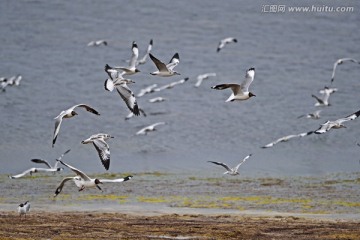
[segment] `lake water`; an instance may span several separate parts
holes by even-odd
[[[267,150],[260,147],[282,136],[315,130],[324,122],[346,116],[360,109],[360,67],[350,62],[338,67],[334,85],[340,90],[330,97],[331,107],[324,107],[320,120],[297,119],[297,116],[316,110],[311,94],[319,95],[318,91],[330,82],[333,64],[336,59],[344,57],[360,58],[359,1],[281,1],[284,6],[352,6],[355,11],[343,13],[325,12],[297,13],[287,11],[271,13],[267,1],[130,1],[17,1],[5,0],[0,3],[1,49],[0,75],[4,77],[22,73],[23,81],[19,87],[9,87],[0,96],[0,174],[16,174],[32,166],[30,158],[43,158],[52,161],[67,149],[73,149],[63,160],[89,173],[100,173],[105,171],[93,146],[82,145],[81,141],[93,134],[103,132],[116,136],[109,142],[111,153],[110,172],[198,172],[205,171],[211,176],[221,176],[223,169],[205,161],[222,161],[234,166],[249,153],[254,154],[240,169],[245,176],[268,176],[317,175],[340,172],[359,172],[359,161],[360,119],[346,123],[347,129],[334,130],[322,135],[313,135],[279,144]],[[157,69],[151,61],[139,66],[141,72],[129,77],[136,82],[130,86],[136,94],[143,88],[152,84],[163,85],[189,76],[189,81],[174,88],[138,98],[138,104],[148,115],[125,120],[128,110],[118,93],[104,91],[103,84],[107,76],[103,69],[105,65],[125,65],[131,54],[131,41],[137,41],[142,56],[150,39],[154,40],[153,55],[167,62],[176,51],[180,56],[180,64],[175,68],[182,76],[163,78],[149,75]],[[216,91],[209,88],[216,84],[243,81],[246,69],[256,67],[255,79],[250,88],[257,96],[247,101],[225,103],[231,90]],[[55,118],[62,110],[79,103],[86,103],[98,110],[102,116],[95,116],[80,109],[76,117],[64,120],[55,147],[51,147]],[[146,136],[134,136],[140,128],[159,121],[168,123]],[[238,43],[229,45],[216,54],[218,40],[229,36],[237,37]],[[204,81],[200,88],[195,88],[196,75],[214,71],[218,76]],[[106,38],[109,46],[87,47],[88,41]],[[163,96],[167,101],[160,103],[148,103],[149,98]]]

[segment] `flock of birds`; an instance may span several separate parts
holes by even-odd
[[[131,48],[132,54],[128,66],[111,66],[106,64],[104,68],[105,72],[108,76],[104,83],[104,90],[112,92],[115,88],[130,112],[125,120],[141,115],[146,116],[145,111],[137,104],[137,97],[141,97],[146,94],[172,88],[177,85],[187,82],[189,78],[185,78],[160,87],[156,84],[151,85],[143,89],[135,96],[135,95],[128,85],[136,83],[127,77],[140,72],[138,66],[146,63],[148,56],[152,61],[157,69],[149,74],[159,77],[172,77],[180,74],[173,69],[180,63],[180,57],[178,53],[174,54],[168,63],[163,62],[154,56],[151,52],[153,45],[153,41],[151,38],[145,55],[139,60],[139,51],[136,41],[132,42]],[[46,165],[48,168],[41,168],[37,167],[31,168],[17,175],[9,176],[12,179],[17,179],[29,174],[40,172],[58,172],[63,171],[64,167],[59,167],[60,164],[70,169],[75,175],[71,177],[65,177],[56,188],[54,198],[61,192],[66,182],[72,180],[81,192],[84,188],[97,188],[102,191],[99,185],[105,183],[120,183],[130,180],[133,176],[130,175],[123,178],[111,179],[107,179],[91,178],[82,171],[62,161],[62,158],[71,151],[67,149],[56,161],[52,166],[48,161],[40,159],[31,159],[32,162]],[[225,83],[216,85],[210,88],[217,90],[231,89],[231,94],[225,102],[244,101],[256,96],[249,89],[255,77],[255,67],[250,67],[245,74],[245,78],[242,83]],[[285,142],[293,138],[303,137],[313,134],[322,134],[327,132],[332,129],[346,128],[344,123],[348,121],[353,120],[360,116],[360,110],[345,117],[332,121],[327,121],[321,125],[318,129],[297,134],[285,136],[263,146],[262,148],[269,148],[281,142]],[[109,134],[99,133],[91,136],[80,143],[84,144],[88,144],[92,143],[96,150],[102,164],[107,171],[110,167],[110,148],[106,141],[114,137]],[[60,112],[55,118],[55,125],[52,142],[53,148],[58,138],[62,121],[78,115],[78,110],[82,109],[95,115],[101,115],[98,111],[92,107],[86,104],[78,104]],[[318,107],[332,106],[329,102],[329,96],[338,90],[335,88],[326,87],[320,91],[321,97],[313,96],[317,101],[314,105]],[[238,169],[253,154],[249,154],[237,165],[231,169],[226,163],[211,161],[208,162],[224,167],[227,171],[223,173],[234,176],[239,174]],[[22,77],[19,75],[9,78],[0,78],[2,91],[4,91],[6,86],[19,85]],[[139,130],[135,135],[144,135],[151,131],[155,131],[158,126],[166,124],[165,122],[157,122]],[[360,64],[357,60],[350,58],[338,59],[334,64],[331,83],[333,83],[337,66],[347,62],[351,62]],[[219,52],[227,45],[238,41],[234,38],[225,38],[219,42],[216,52]],[[194,87],[199,87],[205,79],[216,76],[216,73],[206,73],[197,76],[197,81]],[[28,212],[30,208],[30,203],[28,201],[19,205],[18,210],[20,217]],[[98,40],[87,43],[89,47],[101,46],[108,46],[107,40]],[[321,110],[299,116],[299,118],[305,117],[312,119],[319,119]],[[156,97],[149,100],[152,103],[165,101],[167,99],[160,97]]]

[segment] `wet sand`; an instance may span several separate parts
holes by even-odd
[[[43,212],[29,213],[27,217],[20,220],[19,216],[14,212],[0,212],[0,239],[360,239],[360,221],[346,221],[320,220],[305,218],[276,216],[272,217],[265,217],[238,215],[206,215],[188,214],[184,215],[174,214],[167,214],[148,216],[143,216],[136,214],[108,213],[94,212]]]

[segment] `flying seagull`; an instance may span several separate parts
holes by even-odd
[[[44,172],[53,172],[53,173],[62,171],[63,169],[62,167],[58,167],[58,162],[55,163],[54,166],[51,166],[48,161],[40,159],[31,159],[32,162],[37,163],[44,164],[49,168],[31,168],[19,174],[11,176],[8,177],[11,179],[15,179],[20,178],[30,173],[31,177],[33,173]],[[69,152],[71,150],[69,149],[60,156],[57,160],[61,160],[63,156]]]
[[[155,58],[150,52],[149,55],[151,59],[154,63],[158,69],[159,70],[151,73],[149,74],[154,75],[155,75],[163,77],[167,77],[176,75],[180,75],[179,73],[173,70],[178,64],[179,62],[179,54],[177,53],[176,52],[168,64],[166,64]]]
[[[91,107],[85,104],[77,104],[79,105],[75,105],[68,109],[61,112],[58,116],[54,118],[55,120],[55,127],[53,139],[52,144],[52,146],[53,148],[59,133],[60,128],[63,118],[70,118],[76,116],[74,115],[78,115],[75,111],[76,108],[83,108],[87,111],[92,113],[96,115],[100,115],[98,111],[97,111]]]
[[[154,89],[155,92],[161,91],[166,89],[170,89],[177,85],[182,84],[189,80],[189,79],[187,76],[186,78],[176,81]]]
[[[211,87],[213,89],[221,90],[229,88],[231,88],[232,92],[233,92],[230,96],[226,101],[227,102],[237,100],[241,101],[246,100],[256,95],[251,92],[249,92],[249,87],[253,80],[254,80],[255,72],[255,68],[251,68],[246,71],[245,80],[240,84],[241,85],[232,83],[233,84],[221,84]]]
[[[346,128],[346,127],[343,123],[348,121],[353,120],[360,116],[360,110],[356,112],[347,116],[348,117],[341,118],[334,121],[327,121],[320,126],[316,131],[313,132],[316,134],[321,134],[325,133],[333,128],[335,129]]]
[[[216,75],[216,73],[207,73],[203,74],[197,76],[197,81],[195,85],[195,87],[199,87],[202,84],[203,80],[208,79],[210,77],[215,77]]]
[[[288,135],[280,138],[262,147],[263,148],[268,148],[272,147],[278,143],[282,142],[286,142],[293,138],[303,137],[309,135],[313,133],[311,130],[310,132],[306,132],[298,134],[292,135]]]
[[[26,219],[26,215],[30,210],[30,203],[31,202],[27,201],[24,203],[19,204],[18,208],[18,212],[21,220],[21,216],[24,215]]]
[[[336,60],[333,66],[332,76],[331,79],[331,83],[333,82],[335,77],[335,73],[337,66],[342,64],[346,62],[351,62],[355,63],[360,64],[360,62],[358,60],[351,58],[344,58]]]
[[[139,54],[138,47],[135,41],[133,41],[132,46],[132,55],[130,60],[129,65],[128,67],[114,67],[115,70],[119,71],[121,76],[130,75],[132,75],[136,73],[140,72],[140,70],[136,68],[136,64],[138,57]]]
[[[318,119],[320,118],[320,114],[321,110],[319,110],[315,111],[315,112],[302,115],[299,116],[298,119],[304,117],[311,119]]]
[[[54,196],[55,197],[61,192],[64,185],[67,181],[72,180],[74,181],[80,192],[81,191],[85,189],[85,188],[96,187],[101,191],[103,190],[98,186],[99,184],[108,183],[118,183],[130,180],[133,177],[130,175],[124,178],[114,179],[105,179],[91,178],[88,176],[83,172],[74,167],[70,166],[70,165],[59,160],[61,164],[71,169],[76,175],[75,177],[68,177],[64,178],[56,190]]]
[[[162,102],[166,100],[165,98],[161,97],[156,97],[148,100],[150,101],[148,102],[153,103]]]
[[[145,135],[149,132],[157,130],[156,129],[155,127],[159,125],[162,125],[166,123],[164,122],[158,122],[143,128],[136,133],[136,135]]]
[[[218,165],[222,166],[223,167],[227,170],[224,174],[228,174],[234,176],[234,175],[238,175],[239,174],[238,170],[241,165],[249,158],[251,158],[249,157],[253,155],[251,154],[250,154],[246,156],[238,165],[233,168],[228,167],[228,165],[224,163],[221,162],[209,161],[208,162]]]
[[[87,139],[86,139],[81,142],[82,144],[86,144],[93,143],[94,146],[97,151],[101,161],[106,170],[108,170],[110,165],[110,151],[109,146],[106,142],[107,139],[113,138],[114,137],[108,134],[100,133],[91,136]]]
[[[136,83],[130,79],[126,79],[120,78],[119,79],[115,79],[114,81],[110,79],[105,80],[105,84],[104,82],[105,87],[108,91],[112,91],[115,87],[117,91],[126,104],[129,110],[135,114],[136,115],[140,115],[139,108],[134,94],[127,84],[134,83]]]
[[[102,45],[107,46],[108,44],[106,40],[94,40],[96,41],[91,41],[86,45],[89,46],[98,46]]]
[[[232,43],[237,43],[237,39],[232,37],[227,37],[229,38],[222,39],[219,43],[217,48],[217,52],[218,52],[228,44],[234,42]]]
[[[154,90],[157,86],[157,84],[153,84],[151,85],[146,87],[140,90],[140,91],[137,95],[137,97],[141,97],[145,95],[146,94],[154,92]]]
[[[329,102],[329,98],[331,94],[337,91],[337,89],[335,88],[331,88],[325,87],[325,88],[319,91],[322,95],[322,98],[320,98],[314,95],[310,95],[318,101],[313,105],[316,106],[331,106],[331,104]]]

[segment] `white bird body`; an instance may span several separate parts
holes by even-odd
[[[298,118],[307,117],[305,118],[312,119],[320,119],[320,116],[321,110],[318,110],[312,113],[310,113],[303,115],[299,116]]]
[[[278,143],[282,142],[286,142],[293,138],[303,137],[309,135],[313,133],[311,130],[310,132],[306,132],[298,134],[288,135],[280,138],[262,147],[263,148],[268,148],[272,147]]]
[[[237,41],[237,39],[232,37],[227,37],[229,38],[225,38],[220,41],[217,48],[217,52],[218,52],[228,44],[231,43],[236,43]]]
[[[26,219],[26,215],[30,210],[30,202],[28,201],[24,202],[26,203],[21,203],[18,207],[18,212],[21,219],[22,214],[23,215],[24,215]]]
[[[136,73],[140,72],[140,70],[136,68],[136,63],[138,58],[139,52],[138,47],[135,41],[132,44],[132,55],[130,60],[129,65],[128,67],[114,67],[112,68],[116,70],[121,73],[120,74],[121,76],[130,75],[136,74]]]
[[[220,84],[212,87],[212,89],[222,90],[224,89],[231,88],[232,92],[231,96],[225,101],[227,102],[231,102],[236,100],[241,101],[246,100],[256,95],[249,91],[249,87],[253,80],[254,80],[255,72],[255,68],[251,68],[246,71],[245,79],[242,84]]]
[[[326,121],[325,123],[321,124],[319,128],[315,131],[313,132],[316,134],[322,134],[332,129],[336,129],[345,128],[347,127],[342,123],[352,120],[353,120],[360,116],[360,110],[356,112],[347,116],[348,117],[341,118],[334,121]]]
[[[89,46],[98,46],[102,45],[107,46],[107,44],[108,44],[106,40],[94,40],[96,41],[91,41],[86,45]]]
[[[166,123],[164,122],[158,122],[143,128],[136,133],[136,135],[145,135],[149,132],[157,130],[156,129],[155,127],[159,125],[162,125]]]
[[[335,88],[331,88],[325,87],[325,88],[319,91],[322,95],[322,98],[320,98],[314,95],[311,96],[317,100],[317,102],[313,105],[316,106],[331,106],[331,104],[329,102],[329,98],[331,94],[337,91],[337,89]]]
[[[101,161],[106,170],[108,170],[110,165],[110,150],[109,145],[105,141],[109,139],[114,137],[110,135],[102,133],[97,133],[99,134],[95,134],[86,139],[81,142],[83,144],[87,144],[92,143],[97,151]]]
[[[141,97],[145,95],[146,94],[154,92],[154,90],[157,86],[157,84],[153,84],[151,85],[146,87],[140,90],[140,91],[137,95],[137,97]]]

